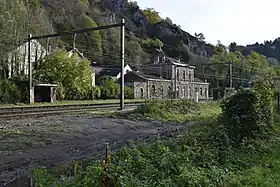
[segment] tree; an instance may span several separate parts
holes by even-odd
[[[157,12],[153,9],[151,8],[149,8],[142,11],[142,12],[146,19],[148,20],[149,24],[153,25],[161,21],[161,17],[160,17],[158,12]]]
[[[173,25],[173,24],[172,20],[168,17],[166,17],[165,20],[168,24]]]
[[[42,63],[39,64],[38,70],[35,74],[36,79],[41,83],[54,83],[58,84],[58,97],[61,99],[87,99],[90,97],[92,89],[92,70],[89,61],[83,59],[79,59],[79,58],[76,54],[69,58],[67,53],[60,50],[58,50],[44,58]]]
[[[15,49],[22,45],[28,34],[38,35],[42,34],[51,33],[53,29],[52,30],[52,25],[48,18],[48,17],[44,8],[42,5],[42,1],[38,0],[34,0],[30,1],[30,10],[27,12],[26,1],[21,0],[17,0],[13,1],[2,0],[0,3],[0,25],[1,29],[0,38],[0,65],[7,69],[8,66],[7,61],[7,57],[13,56],[14,64],[20,64],[17,62],[21,59],[16,52]],[[16,67],[11,70],[19,74]],[[41,44],[45,44],[43,40],[40,40]],[[14,51],[14,54],[10,53]]]
[[[141,56],[142,48],[140,44],[136,41],[130,40],[132,41],[128,41],[125,46],[126,54],[127,54],[127,58],[131,65],[132,64],[140,64],[141,62]]]
[[[120,41],[120,30],[118,29],[110,29],[108,30],[104,30],[100,31],[102,38],[106,38],[104,41],[103,39],[102,48],[103,53],[102,57],[103,63],[110,64],[118,64],[119,62]],[[127,41],[126,39],[125,41]]]
[[[201,42],[203,42],[205,39],[204,35],[201,33],[197,33],[199,34],[195,33],[195,37]]]
[[[100,31],[93,31],[89,33],[80,34],[78,35],[80,40],[80,45],[81,51],[93,60],[98,61],[102,61],[102,40],[101,36]],[[97,25],[95,21],[85,14],[82,14],[79,18],[79,23],[78,27],[83,28],[88,28],[97,27]]]

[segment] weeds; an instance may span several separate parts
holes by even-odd
[[[148,144],[130,144],[109,157],[107,153],[102,165],[96,164],[90,164],[85,170],[81,169],[76,165],[73,174],[66,177],[58,177],[54,180],[49,174],[42,171],[35,173],[38,184],[42,186],[125,186],[139,187],[194,186],[279,186],[280,182],[279,166],[280,158],[280,142],[279,119],[275,120],[277,125],[275,133],[265,139],[260,137],[252,138],[243,138],[238,147],[233,142],[228,135],[226,127],[221,124],[219,120],[209,120],[221,112],[216,103],[201,104],[187,103],[150,102],[137,108],[137,113],[146,116],[166,120],[176,120],[176,117],[182,117],[177,121],[184,121],[194,119],[204,120],[203,125],[195,126],[186,134],[182,136],[164,141],[158,140]],[[44,184],[46,177],[52,182],[47,185]],[[208,110],[208,114],[203,112]]]
[[[182,123],[188,121],[208,121],[210,117],[211,118],[215,117],[219,114],[221,113],[221,109],[218,104],[219,103],[214,102],[210,103],[203,103],[197,104],[193,102],[188,100],[170,101],[157,101],[153,100],[145,103],[139,106],[136,110],[134,114],[140,114],[143,116],[151,118],[157,120],[159,120],[167,122],[173,122]]]

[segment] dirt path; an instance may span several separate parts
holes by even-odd
[[[142,121],[138,122],[125,119],[102,118],[89,116],[78,116],[63,115],[59,116],[51,116],[34,119],[30,118],[20,120],[0,121],[0,184],[5,183],[17,177],[29,175],[28,171],[35,166],[41,166],[50,167],[70,162],[75,159],[84,158],[90,156],[100,160],[100,156],[104,151],[104,146],[106,142],[110,143],[111,149],[117,149],[126,140],[132,139],[144,141],[152,137],[159,136],[159,134],[163,134],[183,128],[183,125],[170,125],[159,122],[154,122]]]

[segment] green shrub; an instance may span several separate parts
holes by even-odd
[[[240,143],[244,138],[252,138],[261,133],[261,128],[262,118],[260,100],[258,93],[254,91],[242,89],[237,92],[236,94],[229,97],[224,100],[221,105],[223,113],[222,112],[221,121],[225,126],[230,139],[236,143]]]
[[[125,99],[134,99],[134,93],[133,88],[125,86],[127,87],[124,88],[125,94]]]
[[[0,79],[0,103],[14,103],[19,101],[20,99],[20,93],[16,84],[11,81],[10,81],[6,79]]]
[[[263,123],[267,125],[270,129],[271,131],[273,128],[273,121],[274,117],[273,106],[274,93],[273,92],[272,87],[269,81],[267,80],[263,80],[256,82],[253,89],[257,92],[260,99],[260,104],[262,117]]]
[[[93,89],[94,99],[99,99],[101,96],[101,91],[99,87],[95,86]]]
[[[26,76],[15,76],[17,77],[13,77],[9,80],[12,81],[17,87],[17,89],[19,93],[19,97],[18,101],[21,102],[25,103],[29,101],[29,78]],[[36,80],[33,81],[36,82]]]
[[[61,100],[62,99],[70,100],[77,99],[87,99],[91,98],[92,88],[92,69],[89,61],[79,58],[76,53],[73,56],[69,57],[67,53],[60,50],[58,50],[45,57],[44,62],[40,64],[37,71],[34,76],[40,83],[54,83],[58,84],[57,92],[58,96],[57,98]]]
[[[167,112],[175,114],[185,114],[199,109],[199,105],[195,104],[193,101],[189,100],[183,100],[175,101],[171,102],[170,100],[163,101],[159,100],[152,100],[140,105],[135,111],[141,114],[150,114],[155,113],[162,114],[165,112]]]
[[[100,98],[103,99],[115,99],[119,98],[120,92],[120,85],[116,82],[110,77],[106,76],[104,76],[97,79],[97,84],[98,84],[101,91]]]

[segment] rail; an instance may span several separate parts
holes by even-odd
[[[96,109],[117,109],[120,107],[118,103],[108,103],[104,104],[78,104],[68,105],[48,106],[43,106],[33,107],[35,106],[29,107],[22,107],[2,108],[0,110],[0,118],[12,117],[29,116],[45,115],[56,114],[60,114],[74,112],[81,112],[90,111]],[[141,104],[142,102],[138,101],[140,102],[134,102],[126,103],[125,106],[127,108],[132,108],[137,106]]]

